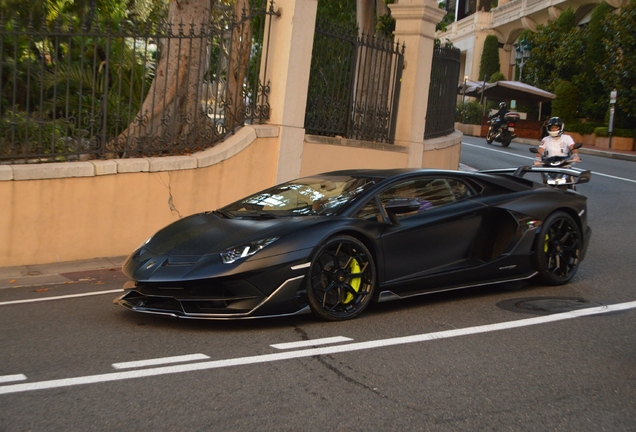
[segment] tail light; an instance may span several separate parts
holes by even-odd
[[[509,126],[511,127],[515,127],[515,122],[509,122]]]

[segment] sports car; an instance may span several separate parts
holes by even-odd
[[[131,254],[123,265],[123,272],[131,279],[115,303],[135,311],[181,318],[234,319],[293,315],[310,312],[327,321],[356,318],[372,301],[381,302],[443,291],[534,278],[541,284],[560,285],[571,281],[584,257],[592,230],[588,226],[586,197],[575,191],[550,188],[527,177],[532,167],[476,172],[425,169],[349,170],[320,174],[279,184],[218,209],[185,217],[158,231]],[[575,182],[589,182],[590,172],[581,172]]]

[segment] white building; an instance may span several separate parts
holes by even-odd
[[[535,31],[537,26],[556,18],[564,11],[570,8],[574,11],[579,24],[584,24],[589,21],[592,10],[602,1],[600,0],[500,0],[496,7],[497,0],[447,0],[446,10],[451,14],[455,14],[456,21],[447,27],[447,32],[438,32],[437,37],[443,40],[449,39],[461,52],[461,80],[465,77],[469,80],[480,81],[485,77],[479,77],[480,62],[485,38],[489,35],[497,36],[500,48],[499,52],[501,71],[508,80],[514,80],[515,64],[515,48],[522,30]],[[618,8],[627,4],[629,0],[605,0],[611,7]]]

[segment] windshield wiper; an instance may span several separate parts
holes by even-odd
[[[219,215],[228,219],[231,219],[235,217],[231,212],[221,209],[216,209],[218,210],[214,210],[212,213],[218,216],[220,216]]]
[[[252,212],[238,212],[236,213],[236,217],[245,217],[249,218],[266,219],[271,219],[278,218],[278,216],[272,213],[263,211],[256,211]]]

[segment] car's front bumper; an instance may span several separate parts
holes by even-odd
[[[131,281],[124,285],[125,294],[114,300],[115,303],[134,311],[180,318],[224,320],[293,315],[309,312],[304,289],[305,274],[286,279],[269,295],[265,295],[255,287],[245,280],[229,280],[221,282],[209,281],[199,281],[195,283],[180,284],[176,283],[166,284],[142,284]]]

